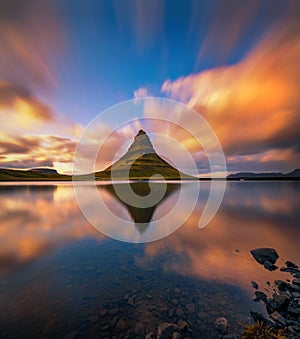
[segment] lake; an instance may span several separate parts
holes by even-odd
[[[239,331],[242,325],[251,322],[250,310],[262,310],[262,306],[252,301],[254,293],[251,281],[255,280],[262,289],[269,286],[265,283],[278,278],[289,279],[288,274],[279,271],[269,272],[254,260],[248,251],[258,247],[274,247],[280,255],[277,265],[282,267],[287,259],[300,264],[299,242],[300,238],[300,182],[228,182],[222,205],[213,220],[203,230],[197,227],[209,190],[209,182],[201,183],[201,191],[194,213],[172,234],[162,239],[147,243],[131,243],[118,241],[105,236],[88,223],[78,206],[71,183],[0,184],[0,219],[0,338],[7,338],[144,338],[147,332],[156,331],[161,322],[175,322],[184,318],[190,326],[189,338],[215,338],[212,324],[218,317],[225,316],[229,321],[233,331]],[[140,209],[121,202],[110,185],[101,184],[96,188],[110,211],[130,224],[130,238],[142,237],[156,227],[156,221],[174,206],[181,190],[188,192],[194,183],[178,184],[169,183],[165,198],[152,208]],[[146,184],[135,184],[136,192],[143,191]],[[89,196],[90,186],[86,185],[81,188]],[[183,213],[185,206],[178,206],[178,211]],[[99,222],[107,225],[108,221],[104,218]],[[112,225],[118,230],[119,225]]]

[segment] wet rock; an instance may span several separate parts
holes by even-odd
[[[181,318],[185,316],[185,314],[181,306],[180,306],[176,308],[176,313],[179,318]]]
[[[125,329],[126,327],[126,322],[124,320],[120,319],[117,323],[116,326],[117,330],[121,331]]]
[[[264,264],[263,264],[266,269],[270,271],[273,271],[278,269],[278,266],[275,265],[268,261],[265,261]]]
[[[100,328],[102,332],[104,332],[108,330],[109,326],[107,323],[103,323],[105,324],[102,324]]]
[[[168,313],[169,317],[173,317],[174,313],[175,313],[175,309],[171,308],[172,309],[169,309]]]
[[[95,324],[98,320],[98,317],[99,316],[95,315],[91,317],[90,316],[89,320],[91,324]]]
[[[99,312],[101,316],[105,316],[107,313],[108,312],[107,309],[100,309]]]
[[[280,291],[280,295],[287,297],[289,299],[293,298],[292,297],[292,294],[287,290],[283,291]]]
[[[73,331],[63,337],[63,339],[72,339],[76,338],[76,337],[78,333],[78,331]]]
[[[284,291],[288,290],[288,289],[290,285],[284,281],[280,280],[275,280],[275,282],[274,282],[277,287],[279,291]]]
[[[258,289],[259,286],[258,286],[257,282],[253,281],[251,283],[253,288]]]
[[[288,326],[288,331],[292,334],[294,335],[298,333],[294,330],[293,326]]]
[[[114,327],[118,320],[118,316],[115,315],[109,322],[110,326]]]
[[[282,267],[281,266],[280,271],[285,272],[287,272],[293,274],[298,272],[298,270],[293,268],[290,268]]]
[[[129,297],[127,303],[128,301],[128,305],[133,306],[134,306],[135,303],[133,297]]]
[[[228,333],[229,325],[228,320],[224,317],[219,317],[214,323],[214,325],[215,329],[223,335],[226,335]]]
[[[178,332],[179,330],[177,325],[169,323],[161,323],[158,328],[158,339],[168,339],[172,338],[172,336],[174,332]]]
[[[155,336],[153,332],[151,332],[147,334],[145,338],[146,339],[155,339]]]
[[[289,305],[289,308],[288,306],[287,312],[293,316],[298,317],[300,314],[300,308],[297,308],[299,307],[293,305]]]
[[[297,279],[293,279],[292,283],[296,285],[300,285],[300,278],[295,278]]]
[[[268,299],[266,302],[266,308],[268,313],[270,314],[280,309],[279,305],[278,305],[274,299]]]
[[[298,265],[297,265],[290,261],[286,261],[285,264],[288,268],[293,268],[298,269]]]
[[[193,313],[195,312],[195,305],[193,304],[187,304],[186,307],[187,311],[192,314]]]
[[[179,288],[174,288],[174,293],[178,294],[181,293],[181,289]]]
[[[271,263],[271,264],[275,264],[279,256],[275,249],[271,248],[258,248],[250,251],[250,252],[256,261],[262,265],[267,261]]]
[[[109,315],[113,315],[117,314],[118,310],[117,308],[112,308],[114,309],[110,309],[108,312]]]
[[[274,301],[278,304],[279,308],[280,309],[281,309],[288,305],[289,301],[290,301],[290,297],[289,297],[285,295],[280,295],[282,294],[278,295],[277,294],[273,295],[273,297]]]
[[[276,323],[280,324],[283,327],[287,326],[286,325],[286,320],[281,314],[276,311],[277,312],[274,312],[270,315],[272,319],[276,321]]]
[[[134,333],[140,335],[144,335],[144,327],[143,323],[139,322],[135,325],[134,329]]]
[[[298,333],[300,332],[300,324],[298,325],[293,326],[293,330]],[[299,339],[299,335],[297,338]]]
[[[178,304],[178,300],[176,298],[172,298],[171,303],[176,306]]]
[[[300,286],[295,284],[291,284],[290,287],[290,289],[296,292],[300,292]]]
[[[187,322],[183,320],[179,320],[177,323],[178,327],[179,327],[180,331],[187,332],[189,326]]]
[[[264,316],[260,313],[258,312],[250,311],[250,313],[252,317],[255,322],[260,322],[264,324],[265,325],[270,325],[270,321]]]
[[[259,291],[255,291],[255,296],[257,297],[253,300],[256,302],[261,300],[263,301],[267,301],[267,295],[263,292]]]
[[[298,292],[293,292],[292,295],[294,298],[300,298],[300,293]]]

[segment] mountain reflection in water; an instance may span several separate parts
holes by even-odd
[[[126,207],[139,232],[143,233],[146,230],[153,218],[154,213],[159,205],[163,203],[166,199],[180,189],[181,184],[171,183],[166,183],[166,191],[162,199],[152,206],[143,208],[134,206],[134,204],[130,204],[125,202],[120,198],[115,189],[113,185],[108,185],[100,186],[100,189],[105,190],[111,194],[115,200],[119,201],[122,205]],[[136,195],[142,197],[148,195],[151,191],[150,187],[148,183],[131,183],[130,186]],[[160,185],[158,182],[155,186],[156,185]]]
[[[124,243],[107,238],[86,221],[78,207],[71,184],[52,184],[17,186],[0,186],[0,318],[1,338],[38,337],[61,337],[73,332],[80,337],[102,336],[103,321],[110,317],[110,311],[116,309],[116,316],[126,320],[126,331],[132,334],[137,323],[141,323],[147,331],[153,330],[163,321],[177,321],[177,313],[182,309],[194,332],[195,338],[210,337],[210,324],[219,316],[227,316],[233,327],[238,327],[238,321],[249,322],[249,310],[259,306],[251,301],[253,292],[250,282],[255,279],[263,290],[266,281],[289,277],[285,272],[269,272],[255,262],[249,253],[250,249],[258,247],[275,247],[280,256],[277,264],[282,266],[287,259],[300,264],[299,242],[300,238],[299,222],[300,218],[300,182],[229,182],[221,208],[210,224],[205,229],[198,229],[197,225],[209,192],[209,183],[201,183],[201,190],[195,211],[174,234],[155,242],[144,244]],[[146,211],[131,209],[118,199],[110,186],[99,185],[98,189],[108,208],[134,224],[144,220],[146,226],[144,230],[134,228],[138,234],[147,232],[154,222],[175,205],[181,189],[189,189],[190,183],[177,186],[172,184],[162,202]],[[108,335],[120,335],[114,332],[114,327],[108,322]],[[128,293],[134,300],[134,306],[130,306],[125,297]],[[178,301],[177,307],[171,303],[173,297]],[[91,188],[87,185],[84,189],[88,193]],[[175,289],[182,291],[175,296]],[[139,193],[145,194],[145,186]]]

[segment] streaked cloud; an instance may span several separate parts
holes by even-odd
[[[40,1],[34,0],[27,2],[20,0],[13,1],[7,0],[3,0],[0,6],[0,42],[1,46],[0,61],[0,78],[15,84],[38,88],[42,86],[48,88],[56,85],[57,81],[53,63],[55,59],[63,52],[64,37],[63,28],[54,7],[54,3],[49,0]]]
[[[268,152],[269,157],[263,156],[257,161],[265,163],[271,160],[271,153],[275,156],[276,152],[290,149],[290,154],[298,154],[300,147],[300,101],[299,97],[300,85],[300,69],[299,65],[300,55],[300,32],[296,14],[294,19],[282,26],[274,27],[242,61],[232,66],[224,66],[183,77],[174,81],[166,80],[162,86],[162,91],[170,97],[184,102],[200,112],[209,122],[218,136],[227,155],[247,155]],[[288,166],[300,165],[298,160],[293,163],[288,162]],[[286,161],[288,157],[286,155],[282,161]]]
[[[131,26],[131,28],[136,48],[139,54],[143,54],[153,47],[157,41],[157,36],[163,37],[165,8],[165,2],[160,0],[145,1],[131,0],[125,2],[114,0],[113,2],[118,26],[121,32],[126,26]]]
[[[204,40],[201,45],[196,63],[198,64],[204,56],[205,57],[215,58],[219,62],[224,62],[232,51],[236,44],[237,44],[252,21],[261,3],[261,0],[254,0],[246,2],[241,6],[239,0],[230,0],[228,1],[217,1],[212,16],[212,22]],[[194,15],[197,16],[197,4],[194,4],[195,8]]]
[[[0,81],[0,117],[2,122],[1,124],[2,130],[13,134],[22,132],[22,129],[29,130],[33,130],[42,124],[51,122],[55,118],[51,108],[36,97],[27,89],[4,81]]]
[[[78,140],[48,135],[35,135],[18,137],[14,137],[2,134],[1,133],[0,150],[2,156],[0,159],[0,167],[26,169],[36,167],[52,167],[55,165],[58,171],[70,173],[72,172],[72,164],[74,151]]]
[[[151,94],[147,88],[143,87],[142,87],[140,88],[139,88],[133,92],[134,96],[135,99],[140,98],[147,97],[151,96]]]

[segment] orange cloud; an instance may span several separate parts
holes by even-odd
[[[28,91],[27,89],[0,80],[0,115],[2,122],[2,129],[6,131],[15,131],[15,129],[25,128],[29,130],[36,127],[35,124],[48,123],[54,119],[54,115],[50,107],[42,102]]]
[[[213,128],[219,138],[224,149],[227,154],[244,154],[264,151],[271,148],[295,147],[299,146],[300,126],[300,69],[299,65],[300,55],[300,34],[299,25],[293,21],[282,28],[271,30],[252,51],[248,54],[244,60],[232,66],[226,66],[208,70],[195,74],[180,78],[172,82],[168,79],[162,86],[162,91],[166,93],[171,97],[185,102],[203,114]]]
[[[27,168],[25,169],[36,167],[55,167],[60,173],[72,173],[72,164],[74,151],[78,141],[72,139],[54,136],[44,135],[28,136],[14,137],[3,134],[1,134],[0,143],[0,151],[2,155],[0,159],[0,167],[13,168]]]

